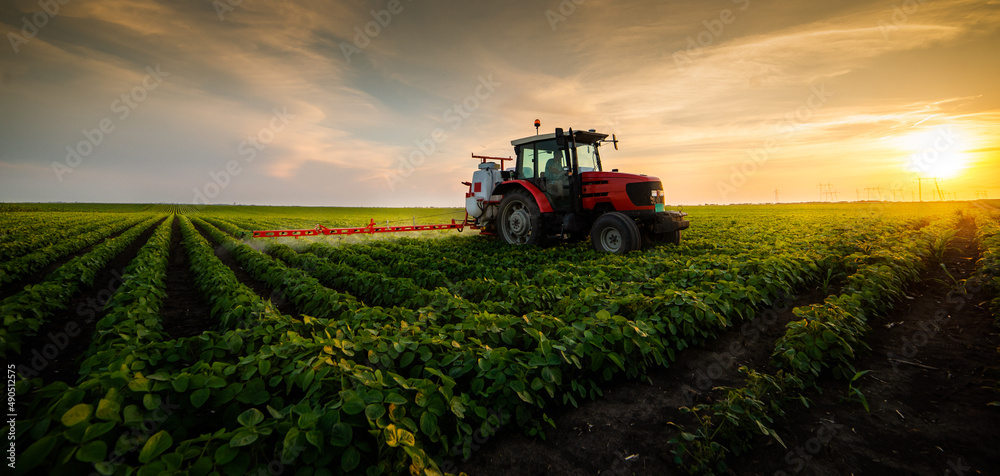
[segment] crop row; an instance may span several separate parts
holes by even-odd
[[[22,339],[35,334],[44,322],[59,310],[65,309],[74,295],[83,287],[93,286],[96,274],[154,223],[164,217],[152,217],[132,227],[117,237],[95,246],[90,252],[72,259],[47,276],[41,283],[26,286],[24,290],[0,302],[0,312],[4,320],[4,328],[0,330],[0,356],[6,356],[9,351],[20,355]]]
[[[601,386],[618,374],[641,379],[649,366],[669,365],[679,349],[707,340],[739,319],[751,319],[757,307],[818,278],[868,241],[870,237],[851,234],[840,247],[832,235],[804,233],[782,243],[780,225],[759,225],[756,236],[743,235],[722,247],[703,242],[600,262],[595,254],[569,263],[565,256],[576,248],[513,249],[485,240],[444,240],[430,245],[409,240],[386,246],[336,248],[322,243],[297,251],[278,243],[263,253],[226,235],[239,231],[230,220],[178,217],[196,285],[210,304],[213,329],[195,337],[172,339],[163,334],[157,315],[169,229],[161,226],[129,267],[129,282],[115,293],[77,385],[26,380],[17,383],[33,419],[18,424],[19,439],[31,444],[19,460],[19,471],[45,469],[54,474],[75,474],[91,466],[103,474],[158,474],[164,471],[235,474],[295,466],[305,475],[350,472],[435,474],[451,468],[450,459],[468,455],[475,437],[488,436],[507,423],[538,431],[552,405],[566,405],[601,394]],[[286,316],[239,281],[231,269],[221,262],[198,228],[223,247],[253,278],[276,290],[303,315]],[[499,261],[492,272],[519,268],[519,282],[505,292],[527,293],[521,303],[507,303],[512,295],[457,295],[478,272],[494,287],[504,284],[479,262]],[[437,268],[427,268],[435,251],[471,257],[465,262],[446,257]],[[556,286],[559,294],[544,295],[545,288]],[[701,256],[719,248],[721,257]]]
[[[5,261],[57,242],[67,237],[87,232],[102,226],[113,218],[106,216],[98,218],[88,214],[59,214],[55,216],[41,216],[33,213],[22,213],[16,218],[8,216],[0,217],[0,226],[3,230],[0,240],[0,259]]]
[[[127,349],[135,349],[147,342],[158,342],[166,340],[159,313],[160,307],[166,296],[165,281],[170,249],[172,225],[176,217],[172,215],[163,221],[124,271],[121,284],[105,305],[107,313],[96,325],[96,331],[80,369],[81,377],[88,376],[92,367],[115,369],[121,367],[120,356],[127,355]]]
[[[82,250],[103,241],[109,236],[150,218],[150,215],[127,215],[117,216],[107,221],[95,224],[85,225],[82,229],[55,235],[59,238],[54,244],[16,258],[5,261],[0,267],[0,285],[5,285],[26,277],[65,256]]]
[[[991,304],[991,312],[1000,324],[1000,212],[993,210],[982,210],[975,217],[977,228],[977,240],[980,245],[981,258],[977,265],[977,274],[993,297]]]
[[[978,212],[975,218],[977,229],[977,240],[980,245],[981,258],[977,264],[977,277],[984,285],[991,299],[990,308],[995,324],[1000,328],[1000,211],[993,209],[986,209]],[[997,392],[1000,399],[1000,382],[993,382],[993,390]],[[1000,400],[989,403],[990,405],[1000,407]],[[996,350],[1000,353],[1000,347]]]
[[[711,404],[702,404],[680,410],[691,415],[695,427],[687,429],[680,425],[681,434],[671,440],[675,462],[690,473],[709,474],[727,471],[724,460],[727,453],[739,454],[749,450],[754,435],[763,433],[784,444],[771,426],[776,416],[783,415],[788,402],[796,398],[809,405],[801,391],[814,385],[821,372],[830,369],[835,377],[851,380],[859,377],[852,364],[857,349],[868,348],[863,338],[870,329],[868,320],[886,311],[903,298],[906,286],[916,280],[940,237],[954,235],[958,217],[951,216],[905,233],[885,232],[868,252],[855,253],[844,258],[843,265],[848,276],[840,294],[829,296],[821,303],[793,309],[794,314],[802,319],[788,323],[786,332],[776,343],[772,360],[780,369],[773,375],[746,368],[739,369],[747,375],[742,388],[722,388],[724,395]]]
[[[477,314],[469,309],[463,310],[472,315],[460,320],[454,316],[439,316],[434,324],[444,324],[437,332],[458,351],[464,348],[463,340],[470,340],[470,332],[475,334],[475,342],[486,343],[491,348],[489,361],[477,356],[454,359],[449,356],[441,363],[467,363],[460,367],[455,365],[438,371],[462,381],[474,372],[470,385],[474,397],[485,407],[494,408],[490,403],[497,403],[502,408],[519,408],[516,402],[490,402],[490,390],[512,386],[519,399],[537,404],[561,394],[563,403],[576,401],[572,391],[579,391],[576,382],[598,382],[626,369],[632,377],[642,376],[644,358],[663,366],[672,358],[674,350],[708,338],[732,322],[715,309],[729,309],[733,316],[740,315],[732,303],[775,296],[762,295],[754,289],[738,289],[726,295],[713,288],[712,292],[676,292],[671,299],[659,299],[661,307],[651,310],[647,319],[633,321],[596,309],[581,316],[596,315],[596,319],[580,318],[572,312],[557,318],[536,312],[521,317]],[[488,378],[498,374],[488,372],[500,351],[510,354],[514,351],[536,353],[535,365],[550,363],[548,372],[543,368],[540,378],[514,374],[522,384],[506,379],[498,386]],[[802,282],[805,275],[816,274],[805,262],[783,261],[776,259],[760,268],[773,274],[775,290],[794,287]],[[275,285],[287,284],[286,292],[294,293],[296,289],[313,290],[289,281],[287,271],[256,265],[250,261],[241,261],[242,266],[264,280],[271,276]],[[271,247],[269,251],[290,263],[301,264],[304,256],[307,270],[319,269],[315,257],[305,253],[296,257],[281,245]],[[398,362],[413,363],[415,359],[390,353],[390,359],[383,363],[388,367]],[[233,255],[251,257],[258,253],[242,243]],[[623,338],[626,344],[618,349],[591,344],[606,340],[610,343]],[[531,392],[546,389],[546,376],[553,384],[547,397]],[[425,335],[437,329],[423,319],[421,332]],[[443,350],[429,350],[423,355],[432,356],[437,352],[456,354],[446,346]],[[209,230],[218,241],[231,243],[231,239]],[[610,326],[602,328],[598,323],[626,324],[621,327]],[[550,355],[558,352],[555,362],[546,357],[546,348]],[[447,335],[449,329],[461,329],[461,334]],[[301,304],[298,296],[290,295],[294,303]],[[711,305],[701,301],[706,297],[712,300]],[[461,313],[462,307],[447,310]],[[526,336],[532,339],[519,340],[516,336]],[[356,338],[353,344],[356,350],[360,344]],[[423,370],[427,371],[428,362],[423,362]],[[564,384],[567,380],[571,382],[567,391]],[[650,307],[658,304],[648,299]],[[655,315],[659,309],[664,316]],[[585,390],[579,396],[587,397]],[[373,359],[374,364],[383,359]]]

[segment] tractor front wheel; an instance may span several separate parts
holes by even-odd
[[[498,226],[500,236],[509,244],[521,245],[525,244],[534,245],[541,245],[545,237],[540,211],[533,197],[523,190],[516,190],[508,194],[501,200]]]
[[[591,228],[591,241],[595,250],[617,254],[624,254],[630,251],[641,249],[641,237],[639,229],[633,220],[624,214],[617,212],[609,212],[598,217]]]

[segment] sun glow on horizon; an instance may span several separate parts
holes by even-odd
[[[969,163],[969,154],[966,150],[966,138],[964,132],[954,125],[949,124],[932,127],[927,127],[913,133],[903,136],[900,140],[900,148],[908,151],[903,164],[906,171],[915,173],[924,178],[954,178],[965,172]]]

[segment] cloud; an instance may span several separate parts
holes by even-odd
[[[241,202],[296,204],[296,191],[309,203],[461,204],[461,185],[474,168],[469,152],[509,156],[511,139],[535,133],[530,121],[540,117],[544,127],[594,128],[618,134],[623,150],[606,152],[608,166],[664,176],[685,175],[674,195],[687,202],[719,201],[715,185],[770,138],[781,145],[738,198],[767,199],[765,182],[830,173],[826,164],[836,163],[884,177],[887,171],[850,157],[890,156],[893,151],[878,141],[936,113],[926,125],[953,122],[983,138],[994,138],[999,101],[988,82],[996,67],[973,62],[994,54],[1000,15],[997,4],[962,0],[877,6],[861,0],[809,6],[740,2],[584,2],[570,12],[559,10],[560,2],[400,2],[402,10],[386,17],[387,2],[245,2],[219,13],[211,2],[190,0],[165,3],[113,1],[69,3],[16,54],[7,48],[0,55],[0,106],[13,113],[0,118],[0,160],[5,174],[32,182],[32,187],[4,187],[0,200],[44,199],[77,194],[80,200],[110,200],[104,178],[143,184],[150,200],[185,201],[230,161],[237,160],[245,170],[218,198]],[[50,167],[107,117],[116,129],[61,183]],[[437,128],[448,135],[401,186],[391,190],[386,179]],[[170,75],[123,119],[111,105],[141,86],[149,68],[158,66]],[[816,86],[834,93],[789,135],[778,125],[807,104]],[[0,6],[0,23],[13,32],[39,7],[32,1],[15,1]],[[468,110],[482,77],[491,77],[501,86]],[[246,144],[262,135],[274,137],[247,163]],[[269,131],[277,108],[294,117],[280,130]],[[941,71],[968,67],[954,76]],[[562,19],[553,24],[550,12],[558,12]]]

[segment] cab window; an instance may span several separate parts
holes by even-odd
[[[536,177],[535,173],[538,170],[534,144],[525,144],[519,148],[517,160],[517,169],[519,172],[517,179],[532,179]]]

